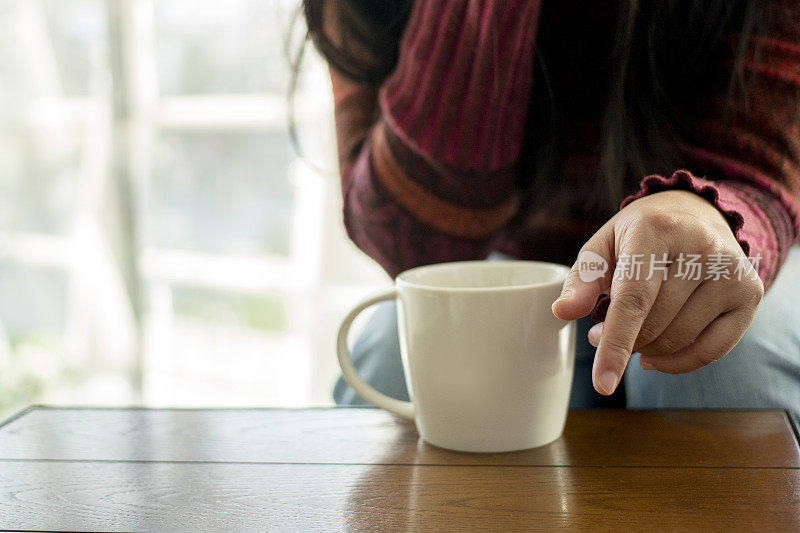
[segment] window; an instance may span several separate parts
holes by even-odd
[[[324,64],[313,52],[306,54],[296,100],[296,119],[304,156],[297,155],[288,132],[287,89],[291,77],[284,44],[298,3],[282,0],[7,0],[0,9],[0,98],[7,103],[0,115],[0,413],[28,403],[187,405],[326,405],[337,373],[333,342],[339,319],[353,302],[389,280],[349,242],[342,231],[329,82]]]

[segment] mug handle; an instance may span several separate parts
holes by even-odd
[[[337,355],[344,379],[363,399],[372,404],[405,418],[414,420],[415,410],[412,402],[395,399],[381,393],[368,384],[359,374],[352,362],[349,349],[347,345],[347,337],[353,321],[362,311],[371,306],[383,301],[395,300],[398,296],[395,288],[367,299],[355,306],[344,319],[339,329],[337,341]]]

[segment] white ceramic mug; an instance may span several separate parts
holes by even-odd
[[[558,264],[524,261],[470,261],[438,264],[411,269],[397,276],[394,288],[360,303],[344,319],[338,334],[338,358],[344,378],[364,400],[414,421],[422,438],[431,444],[453,450],[475,452],[498,452],[525,449],[550,443],[561,435],[567,414],[574,362],[574,323],[558,319],[551,313],[551,304],[559,296],[568,268]],[[359,376],[351,360],[346,341],[352,322],[361,311],[379,301],[398,300],[398,323],[403,366],[411,403],[391,398],[377,391]]]

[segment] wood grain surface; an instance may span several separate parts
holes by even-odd
[[[564,436],[553,444],[534,450],[503,454],[462,454],[439,449],[420,442],[412,425],[376,409],[143,410],[33,408],[0,427],[0,528],[41,531],[255,531],[540,530],[588,528],[596,530],[800,530],[800,465],[797,442],[783,411],[599,411],[570,413]]]
[[[800,529],[799,471],[779,469],[682,469],[670,468],[528,467],[401,465],[323,465],[72,462],[6,462],[0,464],[0,523],[5,528],[49,530],[149,531],[270,530],[291,531],[386,530],[498,530],[576,528],[646,530],[656,528],[771,531]]]
[[[641,411],[603,410],[570,412],[563,437],[549,446],[518,452],[495,454],[458,453],[436,448],[420,440],[413,424],[376,408],[301,409],[220,409],[198,410],[35,408],[0,429],[0,459],[64,459],[302,463],[467,464],[589,466],[697,466],[800,467],[800,452],[784,411]]]

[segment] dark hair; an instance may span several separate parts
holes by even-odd
[[[692,105],[697,86],[726,63],[733,68],[727,82],[726,109],[732,109],[733,102],[747,97],[749,85],[742,65],[751,35],[763,32],[769,23],[765,0],[617,0],[608,3],[616,6],[616,27],[607,86],[607,102],[603,120],[600,150],[600,175],[593,202],[597,210],[610,214],[645,174],[670,172],[686,165],[677,145],[687,127],[686,108]],[[398,59],[398,45],[414,0],[304,0],[303,7],[309,38],[332,66],[354,80],[376,87],[393,71]],[[531,211],[544,200],[553,187],[564,155],[558,132],[558,107],[553,96],[548,69],[549,49],[541,28],[537,43],[534,84],[518,185],[523,192],[522,209],[510,226],[520,228]],[[323,7],[331,10],[343,40],[338,46],[323,31]]]

